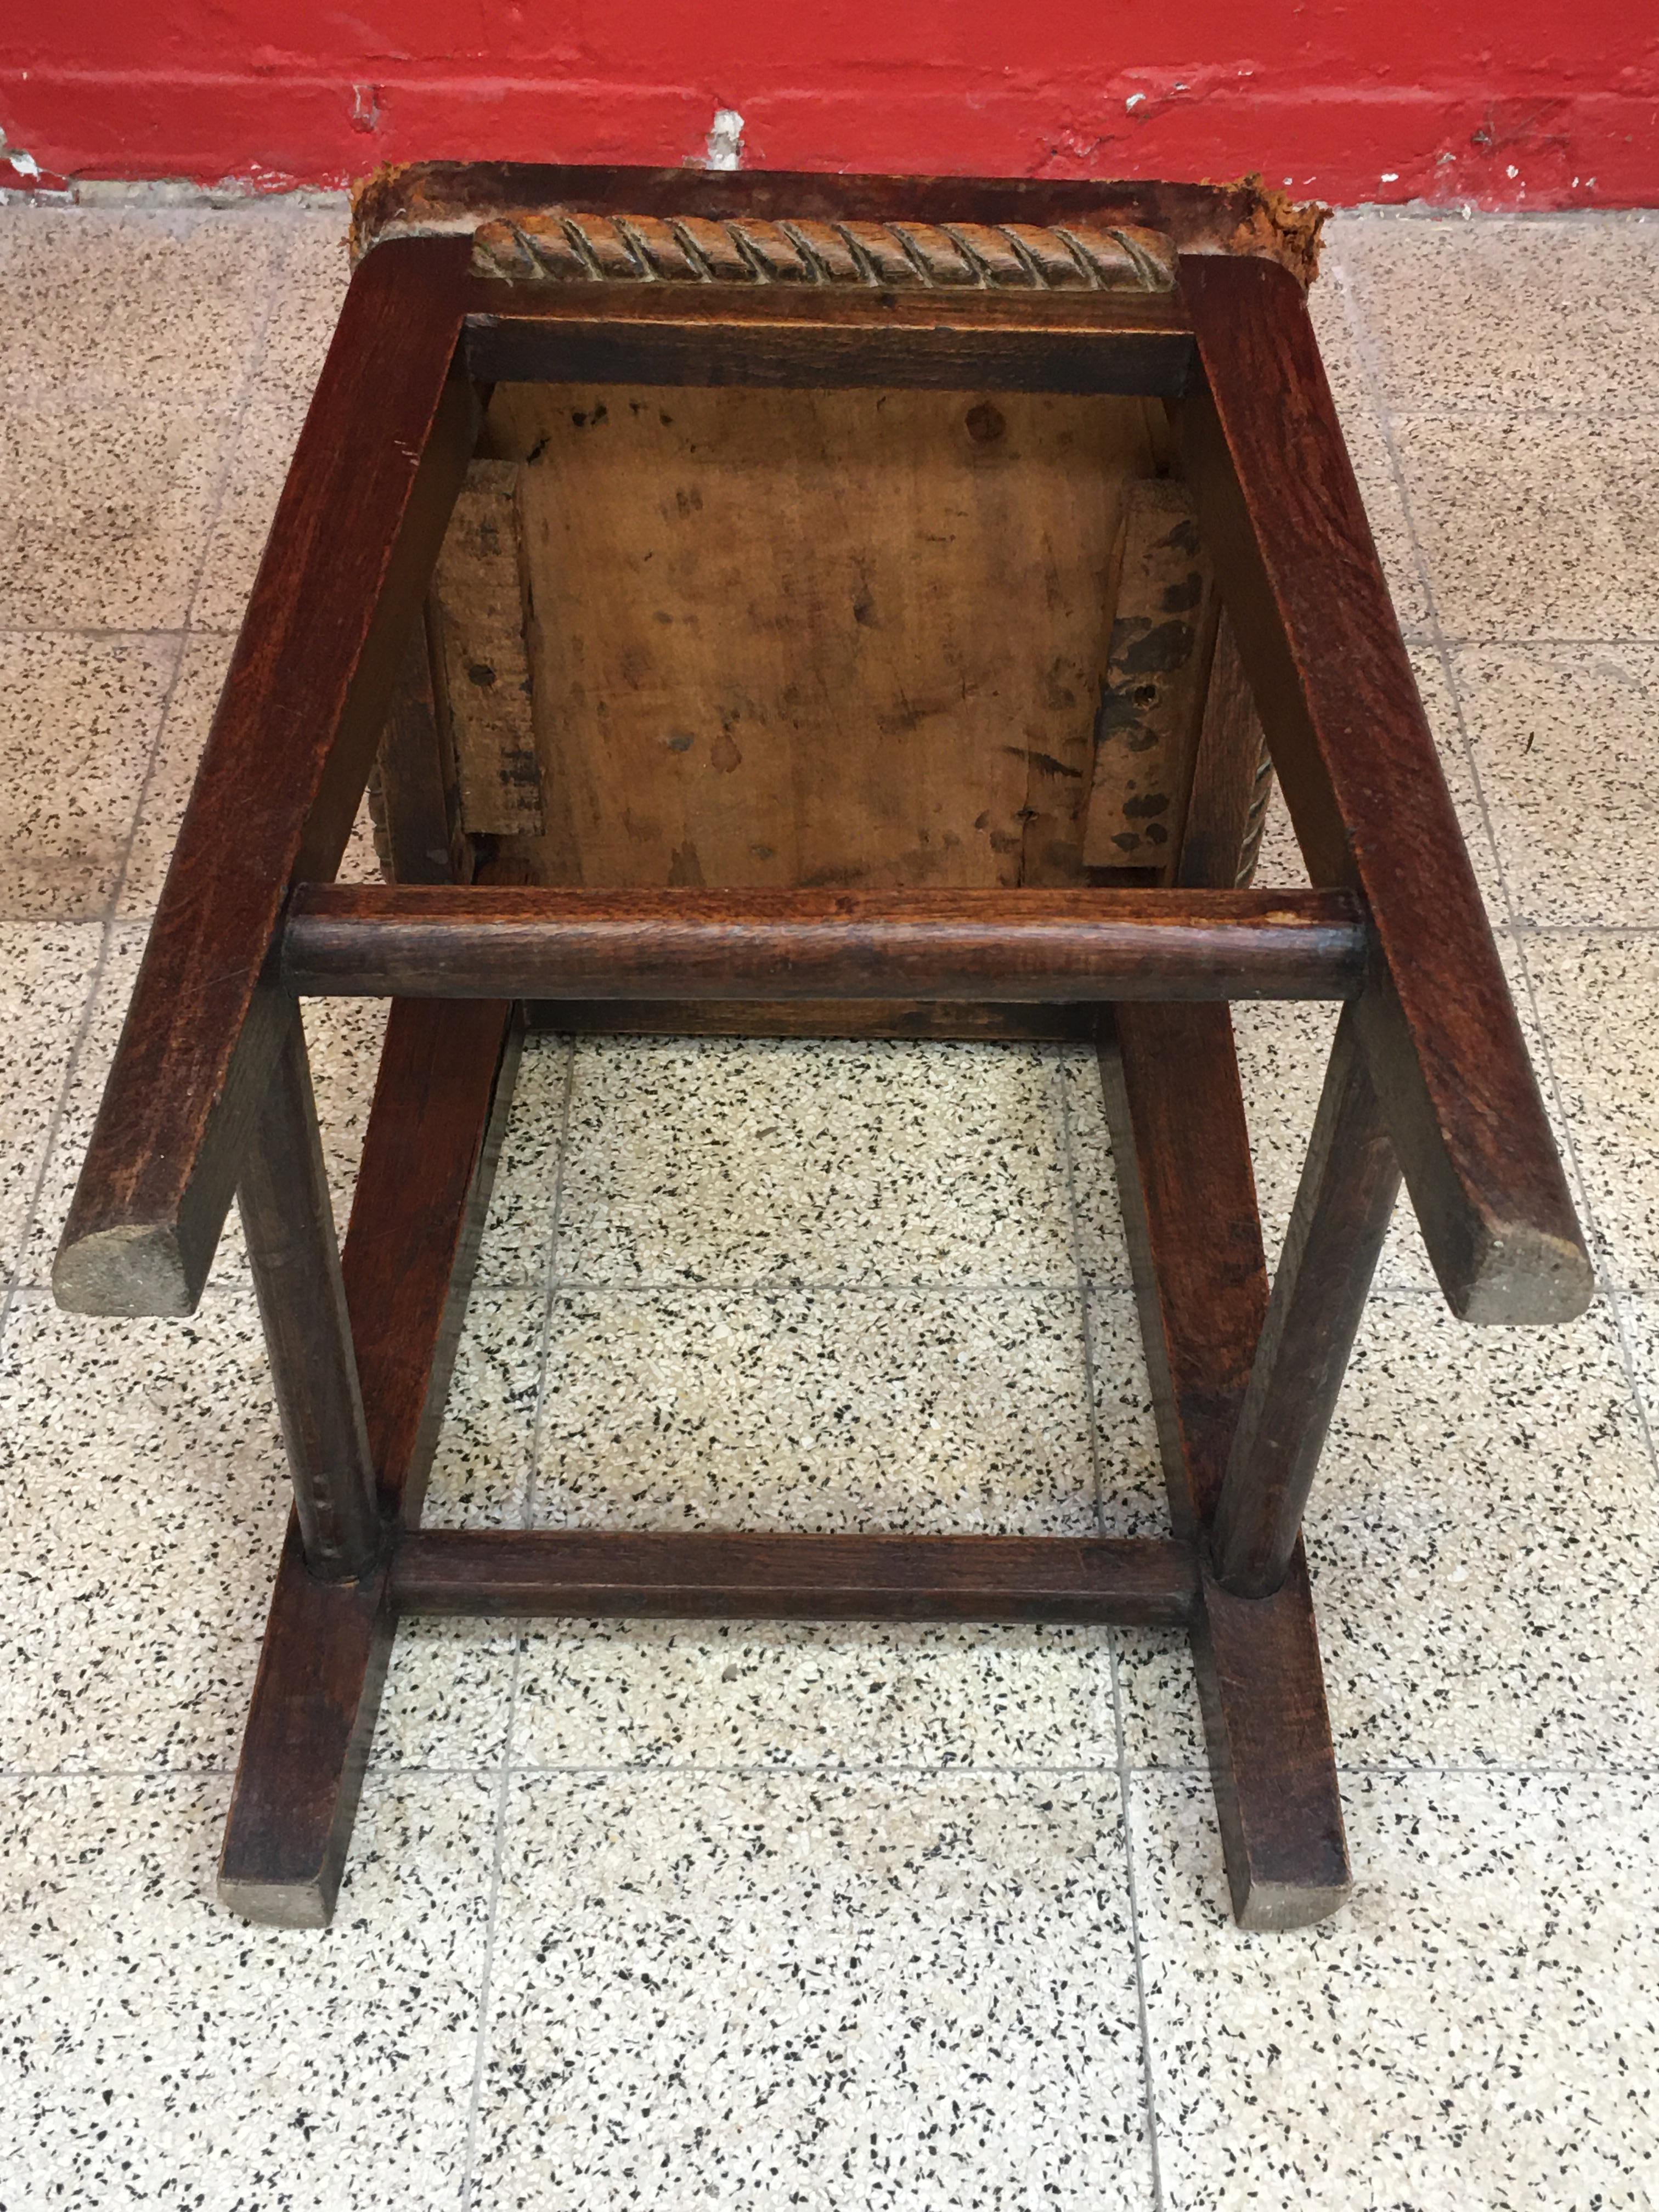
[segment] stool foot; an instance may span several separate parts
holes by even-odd
[[[1352,1882],[1305,1557],[1298,1540],[1285,1581],[1270,1598],[1244,1601],[1224,1591],[1207,1576],[1192,1640],[1225,1863],[1236,1920],[1245,1929],[1284,1930],[1311,1925],[1334,1913],[1349,1896]]]
[[[306,1568],[296,1520],[291,1519],[276,1580],[226,1829],[216,1887],[220,1902],[252,1922],[292,1928],[325,1928],[332,1916],[395,1630],[384,1565],[358,1582],[319,1582]]]

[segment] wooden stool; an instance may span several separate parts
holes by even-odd
[[[55,1268],[58,1302],[96,1315],[189,1314],[239,1194],[295,1491],[222,1852],[221,1898],[252,1919],[318,1926],[331,1913],[395,1624],[404,1613],[1182,1624],[1192,1635],[1235,1912],[1246,1927],[1301,1926],[1333,1911],[1351,1881],[1299,1522],[1401,1171],[1445,1297],[1471,1322],[1565,1321],[1590,1299],[1591,1272],[1351,471],[1304,302],[1317,222],[1248,188],[463,167],[383,173],[358,200],[356,273],[293,463],[167,879]],[[421,1507],[524,1020],[572,1030],[1097,1039],[1173,1515],[1167,1540],[422,1528]],[[1292,1223],[1269,1297],[1227,1001],[1257,996],[1345,1001]],[[349,1237],[337,1251],[297,1001],[308,992],[392,999]],[[1263,730],[1316,890],[1249,889],[1265,792]],[[376,755],[387,886],[332,882]]]

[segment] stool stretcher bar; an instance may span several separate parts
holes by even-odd
[[[1146,1540],[882,1535],[430,1529],[405,1534],[392,1562],[391,1601],[396,1610],[447,1615],[966,1620],[1188,1626],[1198,1601],[1199,1566],[1191,1545]]]
[[[302,885],[290,904],[283,938],[282,980],[296,994],[450,998],[908,999],[1044,1004],[1068,1000],[1352,998],[1364,980],[1367,939],[1361,905],[1350,893],[1176,890],[915,891],[881,893],[632,891],[599,893],[547,889]]]
[[[1589,1303],[1593,1276],[1364,514],[1296,277],[1227,232],[1153,299],[889,293],[758,286],[741,307],[658,283],[552,290],[480,279],[462,234],[386,240],[359,266],[295,459],[184,823],[53,1272],[61,1304],[106,1315],[191,1312],[239,1188],[295,1492],[227,1827],[219,1893],[250,1918],[315,1927],[332,1912],[392,1638],[403,1613],[1164,1622],[1190,1632],[1234,1912],[1246,1927],[1303,1926],[1340,1905],[1350,1877],[1300,1517],[1401,1171],[1448,1302],[1470,1322],[1570,1320]],[[1231,636],[1316,890],[1247,894],[1229,888],[1240,834],[1194,801],[1169,891],[571,892],[499,885],[331,886],[482,422],[477,375],[630,374],[718,384],[734,368],[776,384],[1139,391],[1163,398]],[[523,1000],[741,1006],[790,1000],[1079,1009],[1097,1036],[1169,1497],[1172,1536],[1142,1540],[422,1529],[420,1512],[512,1085]],[[636,204],[725,222],[811,210],[861,222],[978,212],[984,222],[1079,222],[1108,190],[1127,222],[1233,208],[1197,188],[494,170],[433,173],[627,217]],[[1227,999],[1277,996],[1346,1001],[1285,1255],[1269,1295]],[[387,994],[392,1002],[348,1237],[337,1254],[296,1004],[303,992]]]

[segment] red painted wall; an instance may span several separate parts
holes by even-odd
[[[1642,0],[1261,0],[1249,8],[1209,0],[1053,0],[1021,8],[988,0],[14,0],[0,23],[0,116],[16,176],[235,179],[258,187],[337,183],[386,161],[436,156],[664,162],[700,158],[717,106],[742,112],[744,166],[1109,176],[1231,177],[1249,170],[1338,204],[1427,198],[1531,208],[1659,203],[1659,3]]]

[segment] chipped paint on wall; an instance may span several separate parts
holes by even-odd
[[[256,0],[179,0],[162,12],[65,0],[61,6],[0,10],[0,121],[46,183],[67,178],[256,178],[262,186],[340,184],[383,159],[485,158],[924,172],[1227,179],[1254,171],[1300,198],[1541,207],[1659,203],[1659,11],[1616,0],[1480,0],[1459,10],[1427,0],[1359,9],[1322,0],[1265,0],[1243,14],[1211,0],[1165,0],[1154,10],[1114,0],[1012,11],[985,0],[916,0],[907,9],[862,0],[787,11],[751,0],[690,9],[660,0],[610,0],[603,9],[483,0],[460,14],[446,0],[359,0],[349,9]]]

